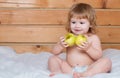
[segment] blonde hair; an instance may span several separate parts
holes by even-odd
[[[71,32],[70,25],[71,18],[75,17],[75,18],[79,19],[84,18],[88,19],[88,20],[90,23],[90,27],[88,31],[88,33],[95,33],[96,20],[96,16],[95,11],[92,6],[88,5],[90,4],[81,3],[77,3],[79,4],[74,4],[71,8],[68,14],[68,20],[67,24],[66,29],[68,32]]]

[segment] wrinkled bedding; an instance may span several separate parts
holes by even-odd
[[[49,76],[50,72],[49,71],[47,67],[48,67],[47,64],[48,58],[53,54],[51,54],[48,52],[42,52],[38,54],[33,54],[29,52],[28,53],[20,54],[16,54],[16,53],[12,48],[3,46],[0,46],[0,78],[52,78],[50,77]],[[104,50],[104,57],[109,57],[112,61],[112,71],[109,73],[104,73],[98,74],[92,77],[85,77],[88,78],[120,78],[120,60],[119,62],[120,56],[120,50],[114,49],[108,49]],[[53,78],[72,78],[72,75],[66,74],[58,74],[52,77]],[[59,56],[64,59],[65,59],[65,53],[64,53]]]

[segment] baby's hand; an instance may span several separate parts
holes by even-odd
[[[87,51],[91,45],[91,43],[87,41],[85,42],[83,42],[79,45],[77,45],[77,48],[81,50]]]
[[[60,37],[60,44],[64,47],[68,47],[69,45],[65,42],[65,38],[64,37]]]

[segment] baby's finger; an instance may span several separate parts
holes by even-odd
[[[63,47],[68,47],[70,45],[66,45]]]
[[[60,40],[65,39],[63,35],[61,38],[60,36]]]
[[[64,47],[68,47],[69,45],[65,42],[63,42]]]
[[[78,45],[78,47],[77,48],[81,50],[86,48],[82,45]]]

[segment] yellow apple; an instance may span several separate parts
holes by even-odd
[[[66,33],[65,42],[70,46],[76,45],[75,44],[76,36],[74,34],[70,33],[68,33],[67,35]]]
[[[87,38],[83,35],[78,35],[76,38],[75,44],[78,45],[79,45],[83,42],[86,42],[87,40]]]

